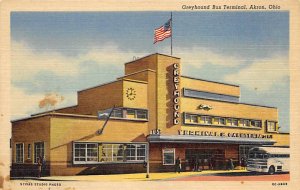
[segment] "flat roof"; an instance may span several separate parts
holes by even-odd
[[[72,105],[74,106],[69,106],[60,108],[54,109],[48,111],[40,112],[32,114],[30,115],[33,116],[49,113],[53,113],[59,110],[69,108],[76,107],[79,105]]]
[[[51,112],[47,113],[31,116],[20,119],[13,120],[10,122],[13,122],[11,123],[25,120],[34,119],[39,117],[52,116],[56,116],[73,117],[82,118],[97,119],[97,116],[91,115],[85,115],[75,114],[59,113],[54,112]]]
[[[178,57],[176,57],[169,55],[158,53],[154,53],[140,58],[138,58],[135,60],[127,62],[124,64],[129,64],[137,61],[151,56],[156,55],[164,56],[173,58],[178,59],[182,59]]]

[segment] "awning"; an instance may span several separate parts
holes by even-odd
[[[262,145],[272,145],[277,142],[276,141],[269,139],[255,138],[251,138],[231,137],[226,137],[206,136],[200,136],[180,135],[149,135],[147,138],[150,144],[151,143],[207,143],[214,144],[212,143],[233,144],[241,144]]]

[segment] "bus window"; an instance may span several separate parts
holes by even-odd
[[[256,158],[261,159],[263,159],[263,154],[259,153],[257,153],[256,156]]]
[[[249,156],[249,158],[254,158],[254,153],[250,153]]]
[[[268,154],[264,154],[264,158],[267,159],[269,158],[269,155]]]

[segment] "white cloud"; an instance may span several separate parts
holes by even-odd
[[[39,83],[32,78],[38,73],[42,71],[50,71],[60,76],[74,76],[78,75],[82,66],[81,64],[87,61],[91,61],[101,64],[109,65],[114,64],[123,67],[123,63],[130,61],[136,53],[132,52],[125,52],[120,50],[118,46],[112,43],[103,45],[100,47],[95,47],[91,48],[85,53],[72,57],[63,55],[62,53],[50,51],[35,51],[24,42],[20,42],[12,41],[12,62],[11,60],[12,65],[11,69],[12,73],[12,81],[16,82],[24,80],[28,81],[28,89],[31,88],[30,84]],[[39,108],[39,102],[44,99],[47,92],[37,92],[29,94],[25,89],[12,86],[11,89],[12,107],[11,111],[12,115],[11,119],[14,119],[27,117],[31,114],[46,111],[46,109],[55,109],[77,104],[77,95],[75,91],[67,94],[62,94],[59,92],[52,92],[50,93],[58,94],[64,97],[64,100],[51,107]],[[140,55],[144,55],[142,52]]]
[[[52,52],[51,53],[45,52],[41,53],[41,52],[37,53],[32,50],[26,43],[20,42],[12,42],[12,52],[11,50],[12,58],[12,80],[17,81],[27,79],[32,77],[32,76],[40,71],[52,71],[59,75],[73,75],[79,72],[78,68],[75,64],[77,59],[65,57],[58,53]]]
[[[41,71],[49,71],[53,72],[58,75],[63,76],[73,76],[78,74],[80,70],[80,63],[87,61],[91,61],[95,62],[99,64],[117,64],[121,66],[125,62],[129,61],[136,53],[132,52],[125,52],[120,50],[117,45],[112,44],[105,44],[100,47],[96,47],[89,49],[87,53],[78,55],[73,57],[65,56],[58,52],[48,51],[39,51],[37,52],[32,49],[24,42],[19,42],[13,41],[12,44],[12,81],[19,81],[27,79],[31,79],[34,75]]]
[[[226,82],[231,82],[238,83],[248,88],[249,89],[260,91],[266,91],[270,89],[273,85],[277,83],[281,83],[283,79],[289,75],[288,58],[284,57],[276,56],[274,56],[267,59],[261,60],[257,60],[247,67],[242,69],[237,73],[232,74],[228,75],[224,78]]]
[[[183,63],[186,64],[192,65],[200,69],[203,65],[208,64],[223,66],[228,67],[235,67],[241,64],[241,62],[238,58],[233,56],[223,55],[207,48],[203,47],[193,46],[195,47],[183,48],[176,48],[175,50],[176,54],[174,56],[180,57]],[[165,50],[166,53],[170,50]]]
[[[39,102],[45,98],[45,94],[43,93],[27,94],[23,89],[15,87],[16,86],[11,86],[11,97],[12,101],[11,110],[11,119],[17,119],[27,117],[31,115],[32,114],[41,112],[45,111],[49,111],[42,108],[39,108]],[[62,94],[63,98],[64,96],[64,101],[58,102],[56,106],[55,107],[51,107],[51,109],[55,109],[72,105],[75,105],[77,102],[77,98],[76,93],[73,93],[69,94]]]

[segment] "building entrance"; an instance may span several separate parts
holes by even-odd
[[[225,153],[224,149],[186,149],[185,153],[186,157],[186,170],[191,171],[209,170],[220,169],[224,169],[226,165],[225,158]]]

